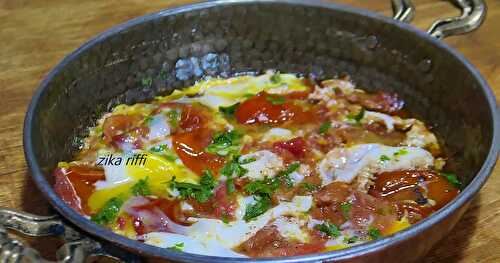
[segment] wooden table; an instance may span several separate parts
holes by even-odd
[[[48,205],[29,178],[22,147],[22,128],[25,111],[33,93],[44,76],[53,67],[67,54],[75,49],[91,37],[117,24],[132,18],[172,6],[195,1],[183,0],[47,0],[0,0],[0,200],[0,206],[20,209],[34,213],[43,214],[48,213]],[[473,202],[468,211],[449,236],[439,243],[430,254],[425,258],[424,262],[500,262],[500,177],[500,168],[498,164],[491,178]],[[487,20],[480,29],[465,36],[451,37],[444,41],[462,53],[478,68],[494,90],[496,96],[500,97],[500,5],[499,0],[490,0]],[[454,16],[460,13],[447,2],[435,0],[416,0],[417,15],[413,23],[418,27],[425,30],[437,17]],[[343,0],[339,2],[369,9],[388,15],[391,14],[389,0]],[[40,248],[50,250],[43,243]]]

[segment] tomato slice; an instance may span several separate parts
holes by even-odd
[[[278,148],[278,152],[280,150],[285,150],[291,153],[297,158],[301,158],[305,157],[306,151],[306,143],[302,137],[297,137],[287,141],[275,142],[273,145],[274,148]]]
[[[55,185],[54,187],[57,194],[71,207],[80,213],[90,214],[91,211],[87,204],[88,199],[95,189],[94,184],[97,181],[105,179],[104,171],[99,169],[85,166],[72,166],[69,168],[56,168],[54,172],[55,181]]]
[[[291,120],[297,123],[303,123],[315,120],[314,115],[309,112],[305,111],[299,106],[292,103],[284,97],[277,95],[273,95],[262,92],[243,102],[238,108],[235,113],[235,117],[239,123],[248,125],[255,124],[271,124],[273,125],[282,123]]]
[[[69,206],[79,213],[83,214],[81,199],[79,197],[73,185],[67,176],[70,170],[63,168],[56,168],[53,174],[55,180],[54,189],[58,196]]]
[[[453,199],[460,191],[454,187],[444,178],[434,171],[430,170],[406,170],[404,171],[397,171],[381,173],[375,178],[375,183],[370,190],[368,194],[395,202],[396,202],[401,213],[406,209],[412,217],[413,221],[417,221],[442,207]],[[432,199],[434,204],[429,207],[427,199]]]
[[[107,142],[111,142],[115,136],[125,133],[130,130],[137,126],[142,119],[140,115],[132,115],[116,114],[106,118],[103,124],[103,130],[104,138]]]
[[[200,128],[189,132],[172,135],[173,145],[175,150],[180,159],[182,160],[183,164],[197,174],[201,175],[203,171],[208,169],[214,174],[218,174],[219,169],[224,165],[224,158],[218,156],[207,152],[205,152],[205,148],[210,144],[212,136],[212,131],[206,128]]]
[[[207,122],[207,117],[204,112],[202,108],[193,106],[184,106],[182,109],[181,119],[179,125],[184,131],[188,132],[204,127]]]

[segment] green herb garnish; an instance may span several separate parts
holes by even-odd
[[[456,188],[460,189],[462,185],[462,183],[458,180],[457,176],[453,173],[441,173],[442,176],[452,185]]]
[[[332,126],[332,124],[329,120],[328,122],[324,122],[319,128],[319,133],[321,134],[325,134]]]
[[[216,154],[222,156],[226,156],[232,154],[236,154],[240,151],[241,147],[240,142],[239,142],[242,136],[242,134],[234,130],[230,131],[216,134],[212,140],[211,145],[207,146],[206,151],[210,153]]]
[[[311,192],[312,192],[316,190],[320,187],[319,185],[310,183],[309,182],[305,182],[300,184],[300,187],[304,188],[306,191]]]
[[[244,190],[250,194],[265,195],[271,196],[279,187],[279,181],[275,179],[270,179],[266,177],[264,180],[260,180],[254,181],[249,183],[244,186]]]
[[[363,119],[365,113],[365,109],[363,108],[361,108],[361,109],[357,114],[353,115],[351,114],[347,115],[347,118],[355,121],[358,123]]]
[[[178,251],[183,251],[184,247],[184,243],[182,242],[178,242],[180,243],[173,244],[175,245],[167,248],[170,249]]]
[[[181,119],[181,113],[177,110],[171,110],[169,111],[168,111],[166,115],[167,115],[168,121],[171,127],[172,126],[174,128],[178,127],[178,125]]]
[[[146,196],[151,195],[151,191],[148,182],[148,177],[141,179],[135,184],[131,187],[131,193],[136,196]]]
[[[318,230],[326,234],[331,237],[335,238],[341,235],[340,229],[335,225],[327,222],[315,226],[317,230]]]
[[[212,174],[209,170],[204,170],[202,176],[200,180],[200,184],[196,184],[181,182],[175,182],[175,175],[170,182],[169,185],[172,190],[176,189],[179,191],[180,195],[183,199],[194,198],[198,203],[203,203],[207,201],[211,198],[213,194],[213,190],[216,185],[216,183]]]
[[[256,160],[255,158],[250,158],[240,161],[239,159],[240,157],[236,155],[221,168],[220,173],[222,175],[228,177],[226,178],[230,178],[234,176],[240,177],[246,174],[248,170],[240,165],[245,164],[252,162]]]
[[[380,159],[381,162],[390,161],[391,159],[386,155],[381,155],[379,159]]]
[[[124,203],[122,199],[117,197],[116,197],[109,199],[104,205],[98,213],[91,216],[91,220],[96,223],[101,225],[105,225],[110,223],[114,221],[117,217],[119,213],[120,209],[123,204]]]
[[[260,196],[254,197],[256,202],[256,203],[247,206],[245,212],[244,219],[245,221],[249,221],[261,215],[271,208],[272,205],[270,196],[265,195],[264,196]]]
[[[225,115],[227,117],[233,117],[240,104],[239,102],[230,106],[224,107],[223,106],[219,106],[219,111]]]
[[[156,153],[166,158],[166,159],[170,161],[174,161],[178,158],[174,151],[173,151],[167,147],[169,146],[165,144],[160,144],[162,145],[157,145],[150,148],[149,151],[155,153]]]
[[[153,83],[153,81],[152,77],[148,76],[146,77],[145,77],[141,80],[141,84],[145,87],[151,87]]]
[[[381,237],[381,233],[379,229],[372,227],[371,226],[368,230],[368,234],[370,237],[370,238],[374,240],[379,238]]]
[[[357,236],[350,236],[352,237],[347,238],[349,237],[345,237],[343,241],[345,242],[343,243],[353,244],[351,243],[356,243],[358,241],[359,237]]]
[[[345,202],[340,205],[340,208],[345,218],[348,219],[350,217],[350,213],[352,206],[352,204],[348,202]]]
[[[274,73],[270,78],[270,81],[275,84],[276,84],[280,83],[282,79],[281,78],[281,74],[278,72]]]
[[[226,185],[227,193],[233,193],[236,189],[235,190],[234,179],[232,178],[230,178],[226,180]]]
[[[393,153],[393,156],[396,157],[408,154],[408,150],[403,148],[404,149],[401,149]]]
[[[272,96],[268,95],[267,97],[266,95],[266,100],[270,102],[271,104],[275,105],[279,105],[284,104],[286,100],[285,101],[285,97],[279,96]]]
[[[144,119],[144,123],[147,125],[149,125],[149,124],[153,119],[153,117],[148,115],[148,117],[147,115]]]
[[[296,162],[291,164],[283,171],[279,172],[276,178],[282,182],[289,188],[293,186],[293,181],[290,177],[290,173],[291,174],[300,168],[300,163]]]

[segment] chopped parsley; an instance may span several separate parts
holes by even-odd
[[[234,179],[232,178],[230,178],[226,180],[226,185],[227,193],[233,193],[236,189],[235,190]]]
[[[168,121],[171,127],[172,126],[174,128],[178,127],[178,125],[181,119],[181,113],[177,110],[171,110],[169,111],[168,111],[166,115],[167,115]]]
[[[319,133],[321,134],[325,134],[332,126],[332,124],[329,120],[328,122],[324,122],[319,128]]]
[[[340,208],[345,218],[348,219],[350,217],[350,213],[352,206],[352,204],[348,202],[345,202],[340,205]]]
[[[282,182],[289,188],[293,186],[293,181],[290,177],[290,173],[291,174],[300,168],[300,163],[296,162],[291,164],[285,169],[285,170],[278,173],[277,178],[279,180]]]
[[[102,225],[108,224],[114,221],[118,215],[121,207],[124,203],[122,199],[117,197],[116,197],[109,199],[104,205],[98,213],[91,216],[91,220],[96,223]]]
[[[222,175],[228,177],[226,178],[230,178],[234,176],[240,177],[246,174],[248,171],[247,169],[241,166],[241,165],[246,164],[252,162],[256,160],[255,158],[248,158],[244,160],[238,160],[241,158],[238,156],[234,156],[231,160],[231,161],[226,162],[226,164],[221,168],[220,173]]]
[[[322,224],[320,224],[315,226],[317,230],[318,230],[326,234],[331,237],[335,238],[340,236],[341,234],[340,230],[336,225],[326,222]]]
[[[301,187],[307,191],[310,192],[312,192],[316,190],[320,187],[319,185],[307,182],[303,182],[305,183],[301,183],[300,186]]]
[[[365,110],[364,108],[360,108],[362,109],[356,114],[355,115],[351,114],[347,115],[347,118],[351,120],[353,120],[358,123],[362,120],[365,114]]]
[[[270,81],[275,84],[276,84],[280,83],[282,79],[281,78],[281,74],[278,72],[277,72],[270,77]]]
[[[462,185],[462,183],[458,180],[457,176],[453,173],[441,173],[441,177],[442,176],[452,185],[456,188],[460,189]]]
[[[199,184],[195,184],[182,182],[175,182],[175,175],[170,182],[169,185],[172,190],[176,189],[179,191],[180,195],[183,199],[194,198],[197,202],[202,203],[206,202],[211,198],[213,194],[213,190],[216,186],[216,182],[212,174],[209,170],[204,170]]]
[[[250,194],[263,195],[271,196],[279,187],[279,181],[275,179],[266,178],[263,180],[252,181],[244,186],[244,190]]]
[[[167,248],[170,249],[178,251],[183,251],[184,247],[184,243],[182,242],[178,242],[180,243],[173,244],[175,245]]]
[[[239,162],[238,160],[239,164],[243,164],[241,165],[251,163],[257,160],[255,157],[250,157],[243,160],[239,160]]]
[[[393,156],[396,157],[408,154],[408,150],[403,148],[393,153]]]
[[[232,154],[237,154],[241,148],[240,141],[242,134],[234,130],[230,131],[216,134],[212,140],[211,144],[207,146],[206,151],[210,153],[216,154],[222,156],[226,156]]]
[[[271,208],[272,205],[270,196],[264,195],[262,196],[258,196],[254,197],[256,203],[247,206],[245,212],[244,219],[245,221],[249,221],[255,218],[264,213]]]
[[[153,81],[152,77],[148,76],[146,77],[145,77],[141,80],[141,84],[145,87],[151,87],[153,83]]]
[[[356,243],[359,239],[359,237],[357,236],[350,236],[352,237],[347,238],[349,237],[345,237],[343,241],[345,242],[343,243],[351,244]]]
[[[292,173],[298,169],[300,165],[299,163],[293,163],[288,166],[286,170],[279,172],[277,176],[273,178],[266,177],[262,180],[253,181],[249,183],[244,186],[244,190],[249,194],[256,195],[255,200],[257,201],[255,204],[247,206],[246,211],[244,218],[247,221],[256,217],[262,214],[268,210],[271,206],[271,198],[274,192],[283,184],[289,187],[293,186],[293,182],[289,176]]]
[[[131,193],[136,196],[146,196],[151,195],[151,191],[148,182],[148,177],[141,179],[135,184],[131,187]]]
[[[177,158],[177,154],[176,156],[175,152],[168,148],[168,145],[164,144],[160,144],[162,145],[157,145],[150,148],[149,151],[155,153],[156,153],[164,157],[168,160],[171,161],[175,161]]]
[[[153,119],[153,117],[149,115],[144,118],[144,122],[146,125],[150,125],[149,124]]]
[[[381,237],[381,233],[379,229],[372,227],[371,226],[368,230],[368,234],[370,237],[370,238],[374,240],[379,238]]]
[[[268,101],[273,105],[279,105],[284,104],[286,100],[285,101],[285,97],[281,96],[272,96],[268,95],[267,97],[266,95],[266,100]]]
[[[381,162],[384,162],[392,160],[386,155],[381,155],[380,158],[379,158]]]
[[[240,104],[239,102],[229,106],[225,107],[221,106],[219,106],[219,111],[225,115],[227,117],[233,117]]]

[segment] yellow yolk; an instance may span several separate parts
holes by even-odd
[[[350,246],[346,244],[336,244],[338,245],[327,246],[324,251],[326,252],[328,251],[341,250],[339,249],[349,248]]]
[[[126,198],[131,194],[130,188],[141,179],[147,179],[152,194],[159,196],[167,196],[167,191],[168,183],[175,175],[175,181],[181,182],[196,183],[199,181],[199,177],[184,166],[168,160],[158,155],[140,151],[134,153],[137,155],[144,154],[145,161],[144,165],[126,165],[126,161],[128,157],[123,157],[123,161],[119,167],[111,169],[105,169],[106,180],[108,181],[104,182],[107,186],[99,188],[92,194],[88,200],[88,204],[91,210],[95,212],[99,210],[109,199],[119,196]]]
[[[406,217],[403,217],[401,220],[395,221],[393,225],[387,229],[383,231],[383,235],[385,236],[390,235],[403,230],[411,226],[411,225]]]
[[[272,73],[268,73],[257,77],[244,76],[227,79],[214,79],[207,81],[198,83],[193,86],[180,90],[175,90],[171,95],[164,97],[157,97],[158,102],[164,102],[181,99],[186,99],[187,96],[198,94],[202,96],[187,100],[193,102],[197,102],[217,110],[221,106],[226,107],[245,100],[250,95],[254,95],[260,92],[265,91],[269,93],[280,94],[306,90],[307,88],[302,79],[290,74],[280,74],[279,81],[271,82]]]

